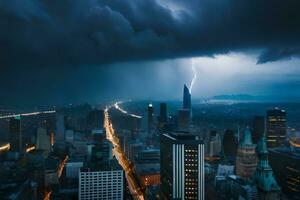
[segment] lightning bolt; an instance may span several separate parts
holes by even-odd
[[[194,75],[191,82],[190,87],[189,86],[190,93],[192,93],[192,89],[196,79],[197,79],[197,75],[195,67],[195,62],[193,57],[192,59],[192,63],[191,67],[192,65],[192,70]]]

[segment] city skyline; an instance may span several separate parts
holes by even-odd
[[[202,200],[300,200],[300,21],[300,0],[88,0],[0,0],[0,200],[183,200],[187,199]]]

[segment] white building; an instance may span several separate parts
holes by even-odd
[[[79,200],[97,200],[95,199],[110,200],[112,199],[117,200],[123,200],[124,198],[124,174],[123,170],[101,171],[89,171],[81,170],[79,173]]]

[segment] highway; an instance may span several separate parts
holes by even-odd
[[[120,145],[119,140],[116,134],[110,119],[109,114],[109,109],[112,107],[107,107],[104,111],[104,127],[106,131],[106,136],[109,141],[113,144],[113,154],[116,158],[121,166],[125,172],[125,176],[129,187],[129,189],[134,199],[139,200],[144,200],[144,196],[140,185],[138,180],[137,180],[133,166],[127,158],[122,149]],[[118,103],[117,103],[113,105],[118,107]],[[115,108],[119,110],[121,109]]]
[[[7,143],[0,146],[0,152],[3,151],[8,151],[10,148],[10,143]]]
[[[120,104],[124,102],[120,101],[118,103],[117,101],[114,105],[114,107],[118,110],[123,113],[131,116],[137,118],[141,119],[143,117],[138,115],[137,115],[130,113],[129,113],[125,110],[120,107]]]
[[[62,177],[61,176],[66,163],[67,162],[69,158],[67,154],[64,159],[61,161],[57,171],[58,178]]]
[[[13,118],[13,117],[28,116],[43,114],[48,114],[57,112],[54,110],[49,110],[51,111],[45,111],[35,112],[25,113],[17,114],[13,114],[2,116],[0,116],[0,119]]]

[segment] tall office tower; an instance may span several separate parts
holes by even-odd
[[[62,114],[57,114],[56,117],[56,134],[55,138],[57,142],[64,142],[65,138],[65,122],[64,115]]]
[[[13,152],[22,152],[22,137],[21,122],[21,118],[19,115],[18,117],[10,118],[9,124],[10,140],[10,146],[11,144],[10,150]]]
[[[50,137],[47,134],[47,133],[46,129],[40,127],[40,129],[39,127],[37,131],[36,144],[36,148],[40,150],[44,150],[49,152],[51,147],[50,141]]]
[[[236,158],[237,150],[238,145],[237,140],[234,135],[234,132],[231,130],[229,130],[227,129],[224,134],[223,139],[223,153],[226,161],[230,163],[234,163]]]
[[[280,147],[269,149],[269,158],[270,164],[272,168],[276,179],[281,187],[283,193],[284,193],[289,197],[292,199],[296,199],[299,200],[300,198],[300,164],[299,166],[300,160],[300,143],[296,144],[298,145],[292,144],[291,143],[292,148],[290,147]],[[298,148],[298,152],[294,150],[294,148]]]
[[[98,171],[94,171],[82,170],[79,173],[79,200],[95,200],[99,199],[108,200],[114,199],[115,200],[123,200],[124,198],[124,174],[123,170]]]
[[[154,121],[153,123],[154,109],[152,103],[149,103],[147,113],[148,118],[147,116],[148,124],[147,123],[148,128],[148,133],[150,133],[153,128],[153,125]]]
[[[280,189],[273,175],[273,173],[272,169],[269,164],[268,157],[268,152],[267,148],[265,135],[263,133],[263,136],[259,142],[257,150],[258,148],[259,161],[256,169],[255,176],[255,182],[257,186],[259,192],[262,199],[267,200],[273,200],[280,199]]]
[[[252,138],[254,143],[257,144],[260,139],[261,138],[262,138],[265,131],[265,120],[264,116],[254,116],[253,121],[253,131]]]
[[[160,160],[161,164],[160,166],[161,174],[160,172],[161,182],[161,199],[196,199],[203,200],[205,196],[204,183],[205,178],[204,173],[204,146],[203,141],[196,136],[186,132],[178,132],[174,133],[170,133],[161,135],[160,156],[161,156]]]
[[[160,112],[159,121],[162,123],[166,123],[167,121],[167,104],[165,103],[161,103],[160,106]]]
[[[277,108],[275,108],[271,110],[267,110],[266,129],[267,127],[267,146],[273,148],[271,147],[276,147],[283,146],[286,140],[286,114],[285,110],[281,110],[276,107]]]
[[[158,118],[158,130],[161,132],[165,132],[167,127],[167,104],[165,103],[161,103],[160,106],[160,114]]]
[[[185,85],[184,84],[183,97],[183,109],[187,109],[191,111],[191,94],[187,86]]]
[[[256,145],[252,143],[252,140],[251,133],[248,127],[247,127],[245,131],[243,139],[241,143],[238,148],[236,160],[236,174],[246,180],[251,178],[254,174],[256,169],[258,159],[257,158],[256,149]]]

